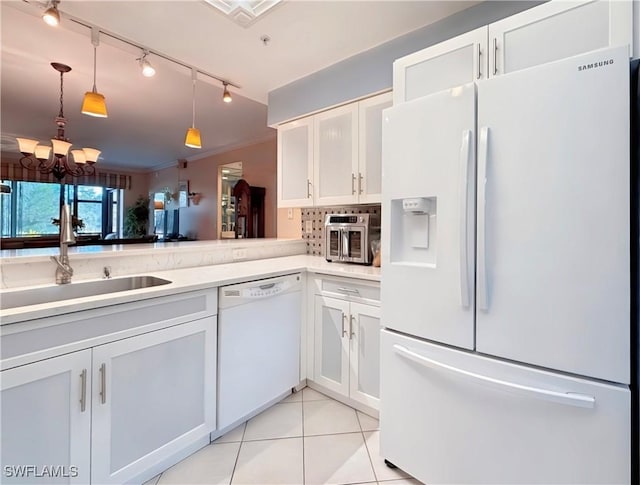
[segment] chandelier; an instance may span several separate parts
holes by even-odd
[[[57,136],[51,140],[52,146],[39,145],[37,140],[22,138],[17,138],[19,149],[23,156],[20,160],[20,165],[29,170],[36,170],[44,174],[52,174],[56,179],[61,180],[68,175],[74,177],[95,175],[95,164],[101,152],[92,148],[70,150],[74,162],[69,159],[68,153],[72,143],[65,136],[65,128],[66,120],[63,111],[63,74],[71,71],[71,67],[64,64],[54,62],[50,65],[60,73],[60,108],[59,113],[55,120],[57,127]]]

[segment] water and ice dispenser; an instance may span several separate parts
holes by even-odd
[[[425,265],[436,265],[437,217],[437,197],[412,197],[412,198],[392,199],[391,204],[391,243],[390,254],[392,263],[401,263]]]

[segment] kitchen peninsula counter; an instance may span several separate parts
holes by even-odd
[[[176,243],[173,252],[167,250],[166,245],[160,248],[153,244],[144,249],[139,247],[107,248],[87,254],[86,248],[77,248],[70,256],[74,269],[89,256],[97,273],[90,277],[84,276],[95,272],[82,271],[84,278],[74,278],[74,282],[100,279],[104,265],[111,266],[113,278],[131,275],[147,275],[170,280],[170,284],[153,287],[15,308],[2,311],[1,323],[4,325],[101,307],[215,287],[241,282],[261,279],[283,274],[306,271],[313,273],[347,277],[380,282],[380,269],[367,266],[328,262],[320,257],[301,254],[255,257],[259,253],[266,254],[281,251],[303,251],[304,241],[295,240],[241,241],[220,241]],[[0,298],[11,298],[11,293],[39,286],[48,286],[52,284],[55,267],[49,258],[55,251],[42,250],[16,250],[2,251],[3,284],[9,270],[13,273],[24,272],[25,281],[33,280],[26,274],[43,265],[50,271],[45,280],[39,283],[26,283],[0,292]],[[25,251],[33,254],[6,255]],[[192,264],[199,257],[203,264]],[[127,263],[133,263],[129,267],[123,266],[123,259]],[[208,260],[221,262],[203,263]],[[156,263],[156,269],[151,268]]]

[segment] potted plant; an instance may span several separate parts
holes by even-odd
[[[131,206],[127,208],[124,224],[124,231],[125,237],[136,238],[140,238],[146,236],[147,232],[147,226],[149,218],[149,199],[142,196],[139,196],[135,203]]]

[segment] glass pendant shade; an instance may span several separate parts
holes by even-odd
[[[201,148],[201,141],[200,130],[193,127],[188,129],[186,134],[185,145],[192,148]]]
[[[19,146],[19,151],[24,154],[29,155],[34,153],[38,142],[37,140],[28,139],[22,138],[15,138],[18,142]]]
[[[96,117],[100,117],[104,118],[108,117],[105,99],[104,95],[96,92],[86,92],[84,98],[81,111],[84,114]]]
[[[52,139],[51,142],[52,142],[53,150],[54,154],[59,157],[66,156],[72,144],[68,142],[61,140],[56,139]]]
[[[51,147],[50,146],[38,145],[35,149],[35,155],[36,159],[41,160],[48,160],[51,151]]]
[[[90,148],[84,148],[83,151],[86,158],[86,162],[90,164],[96,163],[101,152],[101,151],[96,149]]]
[[[71,154],[73,155],[74,161],[77,164],[82,164],[86,163],[86,159],[85,152],[81,149],[77,149],[75,150],[71,150]]]

